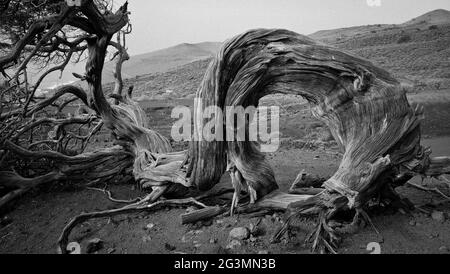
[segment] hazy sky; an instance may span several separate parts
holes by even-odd
[[[127,42],[128,51],[130,55],[145,53],[183,43],[195,43],[209,41],[220,42],[253,28],[283,28],[307,35],[320,30],[374,24],[393,24],[402,23],[430,11],[437,9],[445,9],[450,10],[450,0],[128,0],[131,20],[133,27],[132,33],[128,35]],[[76,80],[72,75],[71,71],[83,72],[85,64],[81,63],[68,65],[61,78],[56,72],[49,75],[42,84],[43,88]],[[113,0],[116,9],[126,0]],[[380,6],[368,5],[380,1]],[[29,75],[33,79],[39,76]]]
[[[286,28],[302,34],[310,34],[319,30],[370,24],[387,23],[402,23],[429,11],[440,8],[450,10],[450,0],[445,0],[129,0],[129,8],[131,12],[131,21],[133,25],[133,32],[128,39],[129,54],[134,55],[172,46],[183,42],[192,43],[207,41],[221,41],[252,28],[262,27],[271,28]],[[368,2],[376,3],[378,1],[382,2],[380,6],[370,6]],[[123,0],[115,0],[116,5],[120,4]]]

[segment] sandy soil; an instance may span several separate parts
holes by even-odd
[[[270,244],[270,238],[280,225],[283,216],[279,213],[264,217],[260,220],[244,216],[220,217],[213,220],[192,225],[181,225],[180,215],[186,212],[186,208],[172,208],[159,211],[92,220],[76,228],[71,235],[70,241],[75,241],[81,244],[82,252],[86,252],[87,241],[99,237],[104,243],[98,253],[256,253],[260,252],[281,253],[309,253],[309,249],[303,245],[304,237],[314,226],[313,220],[302,220],[289,239],[285,238],[281,243]],[[109,201],[102,192],[87,189],[60,187],[61,186],[37,190],[28,194],[11,205],[8,211],[0,213],[0,253],[57,253],[56,242],[63,228],[71,218],[83,212],[111,209],[123,206]],[[262,99],[262,105],[280,105],[281,148],[268,156],[281,189],[287,190],[298,173],[303,169],[310,173],[326,177],[331,176],[337,168],[341,155],[331,139],[326,128],[311,116],[308,107],[301,98],[273,96]],[[384,238],[383,243],[371,227],[362,228],[356,234],[345,237],[338,251],[342,253],[370,253],[366,249],[368,243],[378,241],[381,245],[381,253],[450,253],[450,221],[448,217],[450,213],[450,202],[434,209],[447,213],[446,222],[440,222],[420,212],[413,212],[412,216],[402,214],[398,212],[372,212],[373,221]],[[425,125],[426,138],[422,143],[433,148],[433,156],[450,155],[450,139],[446,124],[441,115],[430,115]],[[143,105],[149,117],[149,127],[169,137],[170,127],[174,120],[170,118],[170,111],[173,104],[182,104],[192,107],[191,102],[167,101],[162,105],[157,103]],[[227,250],[229,231],[236,227],[248,227],[259,222],[258,235],[242,242],[240,246]],[[433,200],[441,200],[439,196],[403,186],[399,192],[416,204],[425,204]],[[132,185],[118,185],[110,184],[109,188],[116,198],[129,199],[144,195]],[[111,145],[109,133],[105,130],[92,143],[89,149]],[[228,174],[222,178],[221,184],[231,188]],[[449,185],[438,185],[448,196],[450,192]],[[187,143],[175,143],[175,150],[186,148]],[[445,108],[434,108],[439,113]],[[415,178],[413,182],[420,183],[420,179]]]
[[[240,247],[227,250],[229,231],[235,227],[249,226],[258,222],[257,218],[250,219],[242,216],[216,218],[211,222],[204,222],[191,225],[181,225],[180,215],[187,210],[182,208],[172,208],[154,212],[120,216],[89,221],[75,229],[71,236],[71,240],[81,243],[82,252],[86,251],[87,240],[99,238],[105,243],[98,253],[257,253],[263,251],[274,253],[309,253],[309,249],[302,245],[307,232],[313,227],[313,222],[306,219],[290,238],[276,244],[270,244],[269,239],[280,225],[281,213],[263,217],[259,225],[259,235],[243,242]],[[48,190],[43,193],[31,193],[19,201],[3,218],[7,217],[0,228],[0,253],[57,253],[56,241],[65,224],[74,216],[82,212],[97,210],[110,209],[120,206],[109,201],[102,193],[91,190]],[[410,216],[395,212],[373,213],[373,221],[384,237],[381,247],[381,253],[447,253],[450,247],[449,220],[441,223],[419,212],[415,212]],[[269,156],[281,188],[286,190],[300,169],[326,177],[331,175],[337,167],[340,158],[336,148],[300,149],[285,144],[280,150]],[[371,227],[365,227],[354,235],[347,236],[339,249],[339,253],[370,253],[366,249],[368,242],[381,241]],[[404,187],[399,192],[416,204],[426,203],[432,199],[439,200],[439,196]],[[131,186],[113,185],[109,187],[117,198],[131,198],[142,194]],[[435,138],[424,142],[440,153],[449,155],[450,151],[448,145],[450,138]],[[450,204],[437,209],[450,214]],[[230,185],[228,178],[224,177],[222,184]]]

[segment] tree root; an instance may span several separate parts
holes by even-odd
[[[154,210],[162,207],[178,205],[195,205],[203,209],[212,208],[199,201],[201,200],[210,198],[215,196],[219,196],[232,190],[223,188],[215,189],[199,194],[198,196],[180,199],[176,199],[158,200],[168,188],[167,186],[162,186],[160,187],[154,187],[152,192],[143,198],[136,198],[140,200],[116,209],[86,213],[83,213],[71,219],[69,223],[64,228],[58,240],[58,246],[63,254],[70,252],[67,249],[68,239],[72,230],[79,224],[87,221],[87,220],[114,216],[123,214],[136,213]],[[133,201],[119,200],[112,198],[111,192],[104,189],[94,188],[89,188],[89,189],[103,192],[108,195],[108,199],[114,202],[123,203],[129,203]],[[224,212],[222,207],[210,216],[213,217]]]
[[[107,199],[111,201],[116,203],[131,204],[140,202],[142,199],[141,197],[135,198],[136,199],[126,200],[116,199],[112,197],[112,192],[106,189],[107,188],[103,189],[91,187],[86,187],[86,189],[92,190],[99,191],[107,195]]]
[[[196,205],[202,207],[207,207],[207,206],[193,198],[177,199],[165,200],[161,200],[154,202],[148,203],[150,198],[145,197],[142,201],[133,204],[127,205],[121,208],[109,210],[86,213],[81,214],[75,217],[66,225],[61,234],[58,240],[58,245],[62,253],[64,254],[68,253],[67,246],[68,242],[68,238],[72,230],[79,224],[91,219],[95,219],[99,218],[110,217],[122,214],[132,213],[136,213],[154,210],[165,206],[178,205],[187,205],[191,204]]]
[[[352,234],[356,233],[361,225],[369,223],[379,238],[378,242],[383,242],[384,238],[376,227],[367,213],[361,208],[355,209],[355,213],[351,222],[347,223],[335,219],[338,212],[343,212],[349,209],[341,203],[336,203],[334,207],[328,207],[323,205],[320,194],[302,202],[295,206],[290,206],[288,210],[293,211],[279,230],[273,235],[271,242],[274,243],[279,242],[283,235],[289,232],[295,219],[302,217],[312,217],[317,216],[317,224],[315,229],[306,236],[305,244],[311,244],[311,252],[338,254],[337,253],[338,246],[341,241],[344,234]],[[333,199],[338,200],[337,196]]]
[[[25,178],[14,172],[4,171],[0,171],[0,185],[8,188],[12,188],[13,190],[2,197],[0,197],[0,209],[1,209],[10,202],[18,198],[26,193],[32,189],[44,184],[66,178],[62,173],[56,171],[48,173],[48,174],[33,178]]]
[[[406,185],[410,186],[423,191],[429,192],[433,192],[443,197],[446,201],[450,201],[450,197],[446,195],[440,190],[437,188],[428,188],[414,183],[408,182],[407,181]]]
[[[335,250],[340,239],[336,234],[334,230],[327,224],[326,215],[327,215],[324,211],[319,216],[319,223],[317,226],[316,230],[311,232],[309,236],[306,238],[305,242],[308,242],[312,240],[312,251],[315,252],[320,251],[320,253],[324,253],[327,251],[333,254],[338,254]]]

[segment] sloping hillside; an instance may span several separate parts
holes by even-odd
[[[419,24],[434,24],[439,25],[450,24],[450,11],[442,9],[438,9],[427,13],[404,23],[402,26],[407,26]]]
[[[160,50],[144,54],[133,56],[123,65],[123,74],[124,78],[129,78],[145,74],[165,72],[171,69],[199,60],[211,57],[218,49],[221,43],[213,42],[203,42],[205,43],[191,44],[184,43],[175,46]],[[103,77],[104,77],[106,83],[113,81],[114,62],[110,62],[105,65]]]
[[[138,76],[125,80],[124,82],[126,86],[133,85],[134,89],[133,93],[137,100],[156,99],[166,99],[191,97],[194,95],[198,88],[210,61],[211,61],[211,57],[208,58],[192,62],[188,64],[174,68],[164,73],[154,73]],[[113,82],[105,85],[105,89],[107,92],[112,90],[113,86]]]
[[[335,46],[366,58],[391,72],[403,81],[419,90],[428,89],[450,89],[450,12],[445,10],[436,10],[399,25],[373,25],[315,32],[310,37]]]
[[[443,10],[436,10],[399,25],[381,25],[359,26],[349,28],[319,31],[309,36],[312,38],[348,51],[352,53],[366,58],[388,70],[406,84],[412,86],[414,91],[431,90],[444,91],[450,89],[450,12]],[[166,99],[191,97],[196,91],[209,64],[212,53],[220,47],[220,43],[210,42],[195,44],[183,44],[160,51],[134,57],[124,64],[126,83],[135,85],[135,96],[144,96],[139,99]],[[153,70],[158,70],[158,73],[145,73]],[[199,58],[193,62],[188,60]],[[109,83],[107,87],[113,87]]]

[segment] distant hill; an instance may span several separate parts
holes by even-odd
[[[450,90],[450,24],[449,12],[444,10],[436,10],[402,24],[396,25],[381,24],[320,31],[310,35],[310,37],[368,59],[391,72],[402,82],[413,87],[413,91],[430,90]],[[175,67],[165,72],[153,73],[126,80],[128,84],[133,84],[135,88],[135,95],[145,99],[159,99],[184,98],[192,96],[196,91],[208,66],[209,58]],[[208,48],[210,52],[218,48],[221,43],[203,43],[194,45],[203,49]],[[167,52],[171,61],[170,51],[179,51],[178,47],[186,48],[180,45],[155,54],[161,57],[163,52]]]
[[[212,57],[196,61],[174,68],[166,72],[160,73],[152,73],[131,78],[125,79],[124,82],[125,86],[134,85],[133,95],[137,100],[160,99],[185,98],[191,98],[196,92],[207,68],[211,60]],[[112,91],[114,85],[113,83],[109,83],[103,86],[106,93]]]
[[[312,38],[351,52],[368,59],[391,72],[403,82],[412,86],[417,90],[432,89],[438,90],[443,89],[450,89],[450,12],[446,10],[435,10],[399,25],[372,25],[320,31],[310,35]]]
[[[450,24],[450,11],[442,9],[438,9],[427,13],[404,23],[402,26],[407,26],[419,24],[428,24],[432,25],[434,24],[439,25]]]
[[[406,84],[413,86],[415,91],[428,90],[450,90],[450,11],[440,9],[425,14],[401,24],[380,24],[319,31],[310,35],[312,38],[368,59],[389,71]],[[135,95],[140,96],[144,95],[154,98],[168,98],[192,96],[198,87],[211,57],[217,52],[222,42],[205,42],[203,43],[189,44],[185,43],[164,49],[144,54],[133,56],[123,65],[123,76],[127,84],[135,84]],[[108,87],[112,87],[113,76],[114,62],[105,63],[104,76],[104,82]],[[76,71],[82,71],[82,67]]]
[[[161,73],[192,62],[203,59],[212,57],[217,51],[221,44],[220,42],[204,42],[200,43],[192,44],[185,43],[159,50],[143,54],[131,56],[129,60],[123,64],[123,77],[124,79],[152,73]],[[72,76],[72,72],[76,72],[82,75],[85,65],[84,61],[77,64],[69,64],[64,72],[61,76],[59,71],[49,74],[42,84],[42,88],[52,88],[59,85],[71,83],[78,80]],[[115,64],[114,60],[105,63],[103,74],[103,83],[109,83],[114,81],[113,73]],[[30,68],[30,76],[33,80],[37,79],[41,72],[41,68]]]
[[[216,53],[221,44],[218,42],[202,42],[204,43],[190,44],[186,43],[140,55],[131,56],[129,60],[123,64],[123,77],[128,78],[151,73],[156,73],[165,72],[171,69],[199,60],[212,57]],[[103,77],[105,83],[114,81],[113,74],[115,63],[113,62],[109,62],[105,64]]]

